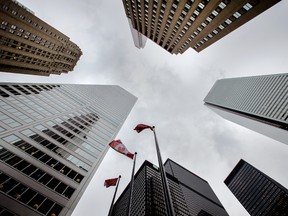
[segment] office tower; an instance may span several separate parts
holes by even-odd
[[[211,216],[209,215],[218,216],[223,216],[228,215],[226,211],[212,189],[207,181],[201,178],[170,159],[165,162],[165,169],[167,173],[178,179],[179,184],[183,193],[191,216]]]
[[[222,0],[212,1],[204,0],[200,1],[190,0],[175,0],[171,1],[163,0],[123,0],[126,15],[132,24],[133,28],[140,33],[153,41],[172,54],[184,53],[190,47],[199,52],[212,44],[269,8],[281,0],[272,0],[268,1],[262,0],[252,0],[248,1],[240,0]]]
[[[234,195],[248,212],[252,216],[260,215],[265,216],[277,216],[275,215],[288,216],[288,190],[281,185],[277,182],[254,167],[245,161],[241,159],[235,167],[228,176],[224,182]]]
[[[173,204],[175,212],[175,215],[192,216],[223,216],[228,215],[207,182],[169,159],[165,163],[165,167]],[[162,185],[159,172],[158,167],[147,161],[145,161],[135,175],[133,195],[131,211],[132,215],[142,216],[147,215],[167,216],[164,200],[164,197],[162,189]],[[114,204],[113,216],[125,215],[129,196],[129,184]],[[179,172],[182,176],[177,176]]]
[[[56,74],[67,73],[73,70],[82,53],[79,47],[70,40],[69,37],[49,25],[34,15],[34,12],[24,6],[15,0],[0,0],[0,71],[7,72],[25,74],[49,76],[51,74]]]
[[[272,75],[267,75],[217,80],[216,82],[205,98],[204,101],[207,106],[224,118],[245,127],[267,136],[281,142],[288,144],[288,114],[287,110],[288,96],[288,74],[276,74]]]
[[[135,97],[125,90],[118,86],[94,85],[38,84],[0,83],[0,168],[0,213],[3,208],[17,215],[24,215],[35,216],[39,215],[56,216],[70,215],[87,187],[109,148],[108,143],[114,139],[136,101]]]

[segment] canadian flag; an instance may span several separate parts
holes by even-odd
[[[111,186],[115,186],[117,184],[118,178],[112,178],[114,179],[109,179],[105,180],[104,185],[107,189],[109,187]]]
[[[139,124],[133,129],[136,130],[139,134],[142,130],[147,129],[148,129],[148,128],[152,130],[153,132],[153,127],[152,127],[148,125],[143,124]]]
[[[121,141],[122,140],[113,140],[113,141],[109,143],[109,146],[120,153],[121,153],[132,159],[134,158],[134,154],[130,153],[125,146]]]

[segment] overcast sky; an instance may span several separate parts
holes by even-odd
[[[121,139],[131,152],[138,151],[136,171],[146,159],[157,165],[157,160],[152,132],[146,131],[139,134],[133,131],[134,126],[139,123],[155,125],[163,160],[170,158],[201,177],[207,180],[229,214],[233,216],[244,216],[249,215],[224,184],[224,180],[239,160],[244,159],[286,187],[288,187],[288,146],[261,135],[223,119],[203,105],[203,99],[217,79],[224,78],[268,74],[287,73],[288,65],[287,51],[288,47],[288,30],[287,26],[288,14],[288,1],[284,0],[209,47],[200,53],[190,49],[181,55],[172,55],[153,42],[148,40],[144,49],[140,50],[134,47],[127,19],[125,15],[121,0],[87,0],[83,1],[73,0],[19,0],[22,4],[34,11],[35,15],[65,34],[82,49],[83,54],[73,72],[65,74],[46,77],[0,73],[0,81],[23,82],[97,84],[119,85],[138,97],[137,103],[116,138]],[[111,187],[107,189],[103,187],[104,180],[122,175],[118,193],[118,197],[131,178],[132,160],[110,149],[75,210],[72,216],[89,215],[106,216],[108,212],[115,187]]]

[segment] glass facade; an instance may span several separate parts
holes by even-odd
[[[245,161],[241,159],[229,175],[224,182],[234,195],[248,212],[252,216],[261,215],[265,216],[280,215],[287,215],[288,209],[288,190],[278,183]]]
[[[33,84],[0,83],[0,161],[1,165],[0,184],[1,211],[10,212],[16,215],[22,215],[24,210],[26,215],[70,215],[90,181],[109,148],[108,143],[114,139],[135,103],[137,99],[119,86],[85,85]]]
[[[162,188],[162,184],[159,171],[157,167],[149,162],[145,161],[136,173],[134,182],[133,195],[131,207],[131,215],[144,216],[152,216],[156,215],[161,216],[166,216],[167,214],[165,205],[164,200],[164,194]],[[183,193],[182,189],[177,179],[170,175],[166,176],[168,181],[175,213],[177,215],[186,216],[190,216],[189,212]],[[128,185],[118,199],[114,205],[113,210],[113,216],[119,216],[126,215],[127,207],[129,196],[129,183]]]
[[[167,178],[171,194],[175,215],[188,216],[228,216],[228,214],[207,182],[184,168],[170,159],[165,162],[165,169],[167,174]],[[132,203],[131,208],[132,215],[143,216],[149,215],[154,216],[154,215],[167,216],[162,185],[158,168],[154,165],[147,161],[145,161],[135,175]],[[129,184],[115,203],[113,210],[113,216],[125,215],[126,213],[129,196]]]
[[[205,104],[219,115],[231,121],[284,143],[288,144],[287,139],[288,141],[288,114],[287,110],[288,88],[288,74],[279,74],[248,77],[223,79],[217,81],[204,99]]]
[[[165,163],[165,169],[167,173],[178,179],[180,187],[183,192],[189,211],[189,215],[194,216],[201,216],[199,215],[208,216],[228,216],[228,214],[217,197],[208,183],[208,182],[191,172],[186,169],[180,165],[169,159]]]

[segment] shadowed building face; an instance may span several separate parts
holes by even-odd
[[[288,190],[278,183],[245,161],[241,159],[229,175],[224,182],[234,195],[248,212],[252,216],[260,215],[267,216],[281,215],[284,216],[288,214]]]

